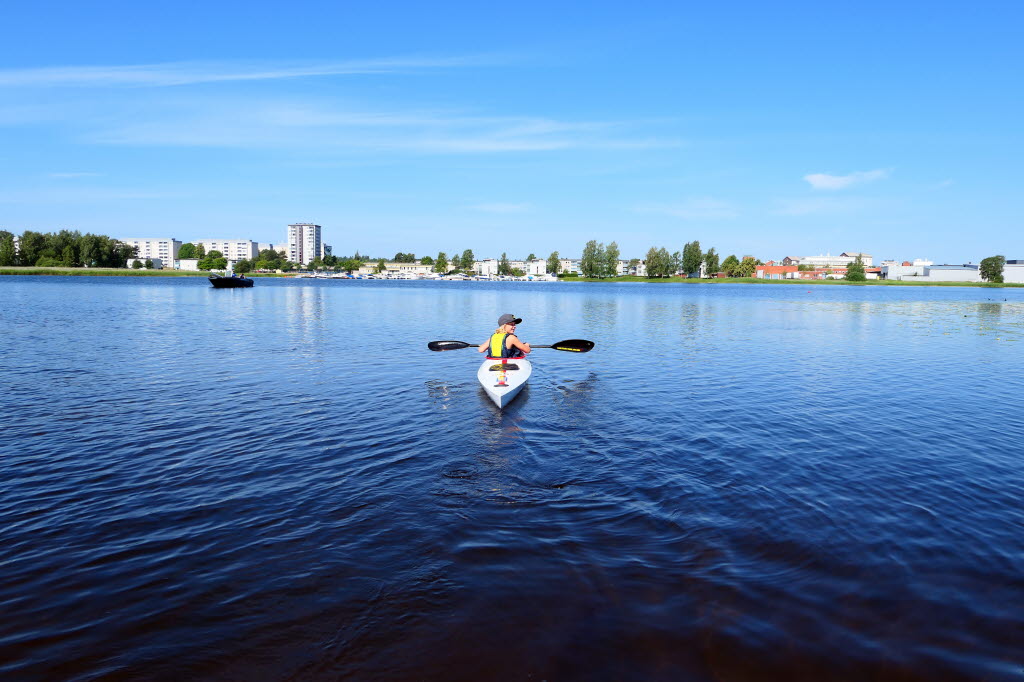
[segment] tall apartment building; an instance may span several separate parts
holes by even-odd
[[[213,250],[220,251],[228,260],[238,260],[255,258],[258,254],[258,243],[251,240],[202,239],[191,242],[197,246],[202,245],[207,253]]]
[[[323,248],[320,225],[306,223],[288,224],[288,241],[287,257],[292,263],[306,264],[323,254]]]
[[[119,239],[120,242],[137,248],[137,258],[144,261],[148,259],[159,259],[164,263],[169,263],[177,258],[182,242],[171,238],[147,238],[137,239],[132,238],[128,239]]]

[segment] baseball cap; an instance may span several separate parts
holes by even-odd
[[[522,322],[522,318],[517,318],[511,314],[504,314],[499,317],[498,322],[498,327],[508,324],[515,324],[517,325]]]

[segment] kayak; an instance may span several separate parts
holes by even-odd
[[[509,404],[522,389],[528,380],[532,371],[532,364],[524,358],[488,358],[483,361],[478,371],[478,379],[487,394],[499,408],[503,408]]]

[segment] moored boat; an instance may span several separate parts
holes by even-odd
[[[242,276],[232,276],[228,277],[215,274],[211,274],[208,279],[214,288],[241,288],[252,287],[254,283],[253,279]]]
[[[532,372],[532,364],[525,358],[489,358],[484,360],[478,371],[478,379],[488,396],[500,408],[507,406],[519,393],[526,384]]]

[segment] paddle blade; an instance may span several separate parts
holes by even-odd
[[[537,348],[552,348],[556,350],[583,353],[587,352],[593,349],[595,345],[593,341],[578,339],[571,339],[558,342],[549,346],[531,346]]]
[[[429,350],[434,351],[445,351],[462,349],[470,346],[471,344],[465,342],[449,340],[443,340],[441,341],[432,341],[427,344]]]

